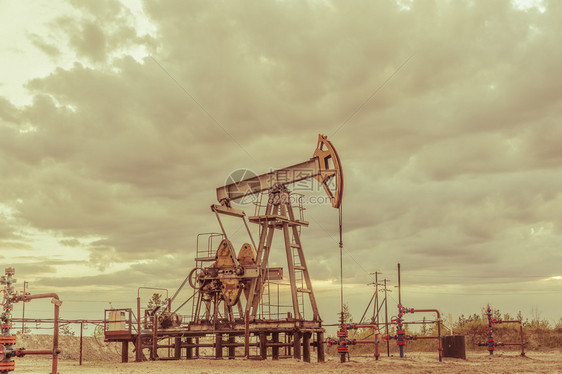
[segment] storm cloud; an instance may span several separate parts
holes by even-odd
[[[42,56],[38,68],[23,78],[3,78],[0,102],[0,248],[5,263],[14,252],[35,253],[37,264],[29,256],[17,269],[19,276],[55,288],[116,284],[133,294],[137,286],[152,283],[172,289],[182,281],[191,265],[196,233],[219,230],[208,206],[215,202],[215,188],[223,184],[231,171],[246,167],[258,173],[304,161],[312,155],[318,132],[329,136],[341,156],[345,178],[344,204],[345,282],[356,287],[349,294],[352,306],[363,302],[359,294],[376,269],[393,280],[395,264],[400,260],[411,288],[421,287],[420,299],[454,313],[461,313],[438,294],[443,283],[460,295],[483,295],[492,281],[496,290],[513,290],[514,298],[502,300],[506,309],[524,309],[530,306],[517,302],[517,291],[560,293],[560,284],[538,282],[560,273],[562,234],[562,147],[560,67],[562,63],[562,3],[554,1],[394,1],[252,1],[230,2],[187,1],[147,1],[133,6],[110,0],[101,2],[63,2],[40,19],[44,34],[32,28],[33,18],[20,26],[27,50],[3,40],[10,57],[23,64],[33,56]],[[311,225],[302,235],[314,280],[334,283],[330,298],[335,298],[339,267],[337,212],[326,205],[310,206],[306,212]],[[57,261],[70,257],[81,262],[81,276],[72,272],[73,262],[62,266]],[[544,309],[559,309],[546,297],[532,301]],[[16,83],[29,100],[23,104],[14,97]],[[431,299],[421,288],[436,287]],[[1,5],[0,13],[9,14],[11,5]],[[476,311],[482,298],[473,297]],[[271,261],[282,263],[282,252]]]

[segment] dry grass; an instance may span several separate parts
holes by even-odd
[[[239,359],[233,360],[217,360],[207,359],[172,361],[163,361],[120,364],[120,344],[108,344],[91,337],[85,337],[83,345],[83,365],[78,367],[79,347],[79,338],[67,336],[61,337],[60,347],[64,350],[60,357],[59,373],[183,373],[295,373],[299,372],[316,373],[339,373],[343,372],[370,373],[375,371],[387,373],[556,373],[562,374],[562,346],[559,342],[561,331],[553,329],[546,332],[542,331],[529,332],[529,340],[534,341],[538,337],[540,342],[548,341],[552,344],[558,344],[556,349],[529,350],[526,357],[520,357],[515,346],[515,352],[508,347],[500,347],[493,356],[489,356],[485,348],[466,345],[470,349],[467,353],[467,360],[449,359],[445,358],[441,363],[437,360],[436,342],[428,341],[409,342],[406,349],[406,358],[400,359],[396,351],[396,345],[392,344],[391,357],[386,357],[386,346],[381,344],[381,359],[376,362],[372,356],[371,347],[352,347],[351,362],[340,364],[334,347],[328,349],[327,363],[304,363],[293,359],[260,361]],[[16,358],[16,373],[50,372],[50,357],[28,357]],[[23,337],[19,336],[17,347],[24,347],[28,349],[47,349],[51,347],[51,337],[43,335],[28,335]],[[132,351],[129,359],[133,361]],[[546,343],[532,343],[538,345]]]

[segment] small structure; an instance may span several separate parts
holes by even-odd
[[[451,335],[449,336],[443,336],[442,340],[443,348],[443,357],[458,358],[466,360],[466,352],[465,335]]]

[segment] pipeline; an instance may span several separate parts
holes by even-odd
[[[349,346],[357,344],[374,344],[375,350],[374,356],[378,360],[380,356],[379,349],[379,344],[381,340],[387,342],[391,340],[396,340],[399,348],[401,358],[404,357],[404,348],[408,340],[434,339],[438,341],[438,347],[439,361],[442,362],[442,352],[441,319],[440,312],[436,309],[423,309],[405,308],[401,302],[401,288],[400,265],[398,263],[398,316],[391,318],[391,323],[396,325],[396,335],[386,334],[379,338],[379,331],[378,324],[346,324],[342,322],[340,325],[340,329],[337,333],[337,339],[327,338],[326,343],[328,346],[337,345],[337,350],[340,355],[340,362],[344,363],[346,360],[346,355],[349,359]],[[436,313],[437,332],[439,336],[425,336],[407,335],[404,326],[410,323],[403,320],[406,313]],[[348,330],[360,328],[371,328],[374,330],[375,340],[360,340],[348,338]]]
[[[441,363],[442,359],[442,353],[443,349],[442,346],[441,325],[441,321],[440,312],[436,309],[418,309],[410,308],[410,313],[436,313],[436,317],[437,327],[438,336],[434,337],[418,337],[418,339],[437,339],[438,341],[438,348],[439,360]]]
[[[404,348],[407,341],[430,339],[434,339],[438,341],[438,348],[439,362],[442,362],[442,355],[443,347],[442,349],[441,324],[440,313],[434,309],[423,309],[405,308],[399,305],[399,309],[400,311],[398,317],[393,317],[391,321],[392,323],[398,325],[396,335],[386,335],[382,336],[383,341],[396,340],[400,351],[400,357],[404,358]],[[437,316],[438,336],[428,336],[406,335],[402,326],[409,323],[403,321],[403,315],[407,313],[414,313],[416,312],[436,312]]]
[[[325,339],[328,346],[337,345],[337,350],[340,355],[340,362],[344,363],[347,355],[349,361],[349,346],[359,344],[374,344],[374,356],[376,360],[379,360],[380,355],[379,346],[380,341],[379,338],[379,330],[376,324],[354,324],[342,324],[337,334],[338,339],[329,338]],[[370,340],[348,339],[348,330],[359,329],[361,328],[370,328],[374,330],[374,340]]]
[[[10,267],[5,269],[5,275],[0,278],[0,284],[4,285],[3,293],[4,297],[2,304],[3,306],[3,312],[0,318],[2,322],[0,340],[0,374],[6,374],[15,369],[15,362],[11,359],[14,357],[23,357],[26,355],[52,355],[52,374],[57,374],[58,356],[61,352],[58,346],[59,340],[59,310],[62,302],[56,293],[51,293],[31,295],[27,293],[21,293],[15,292],[13,284],[16,283],[15,274],[15,270]],[[16,335],[11,335],[10,329],[12,328],[12,316],[13,304],[19,302],[27,302],[44,298],[51,298],[54,305],[54,321],[53,344],[52,350],[27,350],[23,348],[14,349],[13,347],[16,343]]]
[[[438,347],[439,361],[442,362],[442,352],[441,321],[440,312],[436,309],[423,309],[405,308],[401,302],[401,290],[400,263],[398,263],[398,316],[391,318],[391,323],[396,325],[396,335],[385,335],[381,338],[386,341],[392,340],[396,340],[399,348],[400,356],[402,359],[404,356],[404,348],[408,340],[427,339],[434,339],[438,340]],[[404,315],[408,313],[414,314],[415,313],[436,313],[437,318],[436,320],[438,332],[438,336],[426,336],[406,335],[404,325],[408,323],[404,321]]]
[[[483,315],[486,315],[488,319],[488,326],[485,327],[486,337],[486,342],[480,343],[476,343],[476,345],[481,346],[486,346],[488,351],[492,356],[496,346],[521,346],[521,356],[525,356],[525,352],[524,347],[526,343],[524,342],[522,320],[505,320],[497,319],[493,318],[492,314],[492,310],[489,304],[487,307],[487,312]],[[518,323],[520,332],[520,343],[508,342],[495,342],[493,334],[493,326],[497,324],[501,324],[504,323]]]

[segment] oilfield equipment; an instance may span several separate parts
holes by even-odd
[[[134,347],[135,361],[151,360],[238,357],[265,359],[296,358],[311,363],[312,350],[316,350],[318,363],[325,360],[324,346],[336,345],[341,363],[349,359],[349,347],[358,344],[372,345],[375,359],[380,357],[379,343],[386,342],[388,356],[390,340],[395,340],[402,358],[408,341],[427,339],[437,340],[439,362],[444,357],[465,357],[463,336],[453,336],[447,346],[449,355],[444,353],[441,331],[441,315],[437,309],[420,309],[403,307],[401,297],[400,264],[398,264],[398,313],[389,322],[387,310],[387,283],[379,284],[375,273],[375,292],[367,308],[376,300],[371,322],[357,324],[344,322],[343,293],[343,257],[342,220],[343,170],[338,154],[326,136],[319,135],[312,158],[298,164],[238,181],[232,181],[216,189],[218,204],[212,204],[211,209],[220,227],[220,232],[202,233],[196,236],[195,265],[175,293],[169,298],[167,289],[144,287],[138,288],[136,309],[105,309],[104,324],[105,342],[122,342],[122,362],[127,362],[130,342]],[[341,314],[337,338],[324,339],[325,331],[316,301],[301,238],[301,229],[310,225],[305,219],[302,196],[289,190],[290,185],[315,178],[322,187],[332,207],[339,210],[341,292]],[[227,217],[238,220],[249,240],[235,245],[226,227],[225,221]],[[437,336],[407,335],[405,325],[435,322]],[[142,311],[140,294],[149,291],[165,294],[165,302]],[[254,215],[247,216],[244,210],[233,207],[233,202],[256,196]],[[433,313],[437,318],[428,322],[406,321],[405,316],[416,313]],[[282,246],[280,253],[286,262],[286,267],[269,267],[271,254],[277,254],[275,246]],[[176,306],[175,302],[186,283],[192,287],[194,293]],[[372,334],[362,339],[349,338],[349,330],[372,329]],[[288,286],[290,299],[286,305],[281,305],[279,298],[281,286]],[[489,319],[489,337],[493,347],[512,343],[494,343],[491,334],[491,326],[501,321]],[[181,316],[178,311],[190,303],[192,307],[191,316]],[[378,286],[384,286],[384,303],[378,304]],[[274,243],[275,231],[281,232],[281,245]],[[250,223],[257,226],[257,242],[253,237]],[[379,317],[383,304],[385,309],[385,322],[381,322]],[[394,326],[396,333],[389,333],[389,326]]]
[[[436,309],[404,308],[401,298],[400,264],[398,262],[398,313],[388,321],[387,280],[380,284],[375,272],[375,291],[359,323],[344,323],[342,221],[343,171],[337,151],[326,136],[320,135],[311,159],[288,167],[227,184],[216,189],[218,203],[210,207],[218,222],[221,231],[196,235],[195,265],[173,296],[169,297],[167,288],[139,287],[137,291],[136,308],[105,309],[103,321],[85,320],[63,320],[59,319],[60,297],[54,293],[32,295],[25,291],[15,291],[15,270],[9,266],[0,280],[3,293],[0,344],[0,374],[16,370],[13,358],[28,355],[52,355],[52,374],[57,373],[59,330],[60,323],[80,323],[80,365],[82,361],[82,330],[85,323],[103,324],[105,342],[121,342],[121,362],[129,360],[129,343],[134,347],[135,361],[192,359],[206,357],[223,358],[225,349],[230,360],[239,357],[262,359],[296,358],[311,363],[312,350],[316,350],[318,363],[325,361],[325,346],[336,346],[342,364],[350,357],[350,345],[371,345],[376,361],[380,358],[379,344],[385,342],[390,356],[389,341],[395,340],[402,359],[408,341],[427,339],[437,340],[439,361],[444,357],[465,357],[464,336],[451,336],[447,338],[462,338],[462,345],[450,339],[449,354],[444,354],[440,312]],[[302,195],[292,192],[288,186],[314,178],[323,189],[331,206],[339,210],[341,291],[340,324],[323,326],[317,304],[301,238],[301,229],[310,225],[305,219]],[[486,342],[477,345],[486,346],[491,356],[497,346],[521,345],[521,356],[525,356],[522,321],[495,319],[488,304],[487,313]],[[53,347],[49,350],[30,350],[15,348],[16,336],[10,332],[13,321],[25,322],[53,323]],[[13,303],[24,302],[49,297],[54,305],[53,320],[12,318]],[[407,335],[405,326],[421,322],[404,320],[407,314],[434,313],[436,320],[422,323],[435,323],[437,336]],[[492,326],[503,323],[519,323],[520,343],[495,342]],[[225,228],[225,216],[241,220],[240,228],[244,227],[249,240],[236,246]],[[280,231],[281,255],[286,261],[286,267],[269,267],[271,255],[279,244],[274,242],[275,231]],[[247,216],[244,210],[235,208],[232,203],[256,195],[254,215]],[[164,300],[146,308],[141,308],[141,295],[149,292],[165,294]],[[176,307],[174,303],[186,283],[192,287],[193,293]],[[349,336],[349,332],[369,328],[373,333],[359,340]],[[338,326],[337,338],[324,338],[325,326]],[[282,285],[288,288],[289,303],[282,306],[279,300]],[[192,312],[188,318],[179,314],[179,310],[191,302]],[[370,323],[362,321],[374,300],[373,314]],[[256,243],[249,223],[255,224],[258,232]],[[379,286],[383,286],[384,300],[379,304]],[[385,318],[383,323],[380,316],[383,305]],[[394,326],[395,334],[389,332],[389,326]],[[250,355],[251,347],[258,354]]]
[[[340,356],[340,362],[346,362],[346,356],[349,361],[349,346],[359,344],[366,344],[374,346],[374,356],[376,360],[379,360],[380,355],[379,346],[380,342],[379,335],[379,327],[375,324],[359,324],[352,323],[348,324],[342,324],[339,331],[337,333],[337,339],[329,338],[325,339],[328,346],[337,346],[337,351]],[[349,330],[356,330],[358,329],[372,329],[374,333],[370,334],[375,338],[372,340],[349,338]]]
[[[5,274],[0,279],[0,284],[4,286],[2,290],[3,294],[1,322],[0,349],[0,374],[5,374],[15,370],[15,363],[12,357],[23,357],[27,355],[52,355],[52,374],[57,374],[58,355],[62,352],[58,347],[59,335],[59,309],[62,302],[56,293],[49,293],[32,295],[26,292],[21,292],[15,291],[14,283],[16,283],[14,268],[9,267],[5,269]],[[17,342],[16,335],[11,333],[13,318],[12,319],[13,304],[19,302],[29,302],[29,301],[44,298],[51,298],[51,301],[54,305],[54,319],[53,346],[51,350],[27,350],[24,348],[14,348]]]
[[[384,336],[383,339],[388,340],[396,340],[399,348],[400,357],[404,357],[404,349],[408,340],[434,339],[438,341],[438,347],[439,361],[442,362],[442,351],[441,320],[440,312],[436,309],[421,309],[407,308],[402,305],[401,294],[400,265],[398,262],[398,314],[390,320],[391,322],[396,325],[396,335],[393,336],[389,335]],[[435,313],[436,317],[435,321],[437,328],[437,336],[426,336],[406,335],[403,327],[409,323],[405,322],[403,317],[408,314],[421,313]]]
[[[343,190],[343,170],[338,154],[326,136],[319,135],[316,148],[309,160],[284,168],[218,187],[216,191],[219,204],[212,204],[211,209],[216,217],[222,232],[201,234],[197,238],[195,266],[164,308],[165,313],[154,311],[144,315],[145,323],[141,323],[140,292],[137,296],[137,315],[130,309],[106,310],[105,341],[122,341],[122,362],[127,360],[128,342],[134,343],[137,362],[146,359],[142,350],[147,349],[151,359],[164,358],[173,359],[198,357],[202,349],[213,349],[215,358],[223,358],[223,349],[228,348],[228,358],[241,357],[235,348],[244,348],[244,357],[250,358],[250,346],[259,349],[258,358],[265,359],[269,356],[276,359],[289,356],[311,362],[311,347],[316,348],[318,362],[324,362],[324,330],[316,301],[301,239],[301,228],[310,225],[305,219],[302,198],[290,191],[288,185],[315,178],[323,188],[333,208],[340,208],[340,221]],[[284,279],[284,269],[268,267],[270,255],[274,249],[274,234],[277,230],[282,232],[283,250],[286,260],[290,292],[289,311],[283,314],[272,296],[272,290],[276,289],[279,298],[279,281]],[[241,220],[249,239],[236,251],[223,223],[224,216]],[[233,207],[231,202],[259,194],[254,215],[248,217],[244,211]],[[194,289],[193,295],[172,311],[172,304],[186,282]],[[183,324],[176,312],[190,301],[194,304],[191,320]],[[249,223],[257,224],[259,241],[254,241]],[[163,348],[168,348],[168,357],[158,357]],[[305,317],[305,309],[310,310],[312,317]]]
[[[490,306],[488,304],[486,312],[484,315],[487,316],[488,322],[488,326],[484,327],[486,334],[486,342],[475,343],[479,346],[486,346],[488,351],[490,355],[493,355],[495,347],[502,346],[521,346],[521,351],[520,355],[525,357],[525,352],[524,347],[526,343],[524,342],[522,320],[505,320],[497,319],[493,318],[493,314]],[[493,326],[496,325],[503,324],[504,323],[515,323],[519,324],[519,328],[520,342],[495,342],[493,334]]]
[[[383,325],[387,336],[389,334],[388,325],[388,312],[387,308],[388,304],[387,291],[388,293],[387,284],[388,279],[383,280],[384,283],[379,283],[378,278],[379,272],[375,272],[375,281],[367,285],[374,285],[374,292],[359,322],[360,323],[348,323],[340,322],[340,329],[337,333],[337,339],[329,338],[326,339],[327,346],[337,346],[337,351],[340,355],[340,361],[345,362],[346,356],[349,360],[350,353],[349,346],[360,344],[364,344],[373,345],[373,355],[377,361],[380,357],[380,350],[379,345],[381,341],[380,337],[381,325]],[[372,333],[362,339],[355,339],[354,337],[359,329],[372,329]],[[373,306],[373,313],[371,317],[371,323],[363,323],[365,317],[372,304]],[[384,298],[380,304],[378,295],[379,291],[379,286],[383,286]],[[380,315],[384,305],[384,322],[380,322]],[[389,342],[386,339],[387,355],[390,356]],[[355,333],[350,339],[349,334],[349,330],[355,330]],[[366,340],[370,336],[374,336],[374,340]]]
[[[381,325],[384,326],[385,334],[389,336],[388,309],[388,299],[387,292],[392,292],[387,287],[389,279],[383,279],[383,283],[379,283],[378,275],[381,273],[376,272],[371,274],[375,275],[375,281],[368,284],[374,286],[374,292],[358,324],[363,324],[364,319],[371,305],[373,305],[373,312],[371,318],[371,325],[375,325],[378,331],[374,331],[373,335],[380,331]],[[387,356],[390,356],[390,350],[389,341],[386,340]],[[379,292],[383,292],[384,296],[379,304]],[[383,305],[384,307],[384,322],[381,322],[382,316],[381,316]],[[378,359],[376,351],[375,353],[376,360]],[[378,346],[375,350],[378,351]],[[383,287],[380,290],[379,287]]]
[[[398,315],[391,318],[391,324],[395,325],[396,329],[396,335],[384,334],[386,335],[380,335],[378,323],[368,324],[350,324],[342,323],[337,334],[338,339],[328,338],[326,342],[329,345],[337,345],[337,350],[340,355],[340,362],[345,362],[349,357],[349,346],[359,344],[374,344],[374,355],[377,361],[380,357],[379,350],[379,344],[384,341],[396,340],[399,350],[401,359],[404,357],[404,351],[407,341],[429,339],[433,339],[438,341],[438,347],[439,361],[442,362],[442,354],[441,317],[438,309],[421,309],[407,308],[402,305],[401,297],[400,264],[398,264]],[[427,336],[407,335],[404,326],[414,322],[408,322],[404,320],[404,315],[416,313],[436,313],[436,318],[435,323],[437,327],[437,336]],[[368,328],[373,329],[374,340],[365,340],[349,339],[348,330],[360,328]],[[386,328],[389,324],[385,322]]]
[[[87,330],[89,325],[104,327],[104,320],[68,319],[59,318],[57,321],[59,328],[72,325],[79,325],[78,365],[81,366],[83,362],[84,334],[84,330]],[[34,331],[46,329],[53,329],[50,325],[54,325],[55,320],[51,318],[13,318],[12,321],[15,324],[22,324],[22,331]],[[48,328],[44,326],[48,324]],[[97,342],[97,337],[94,337]]]

